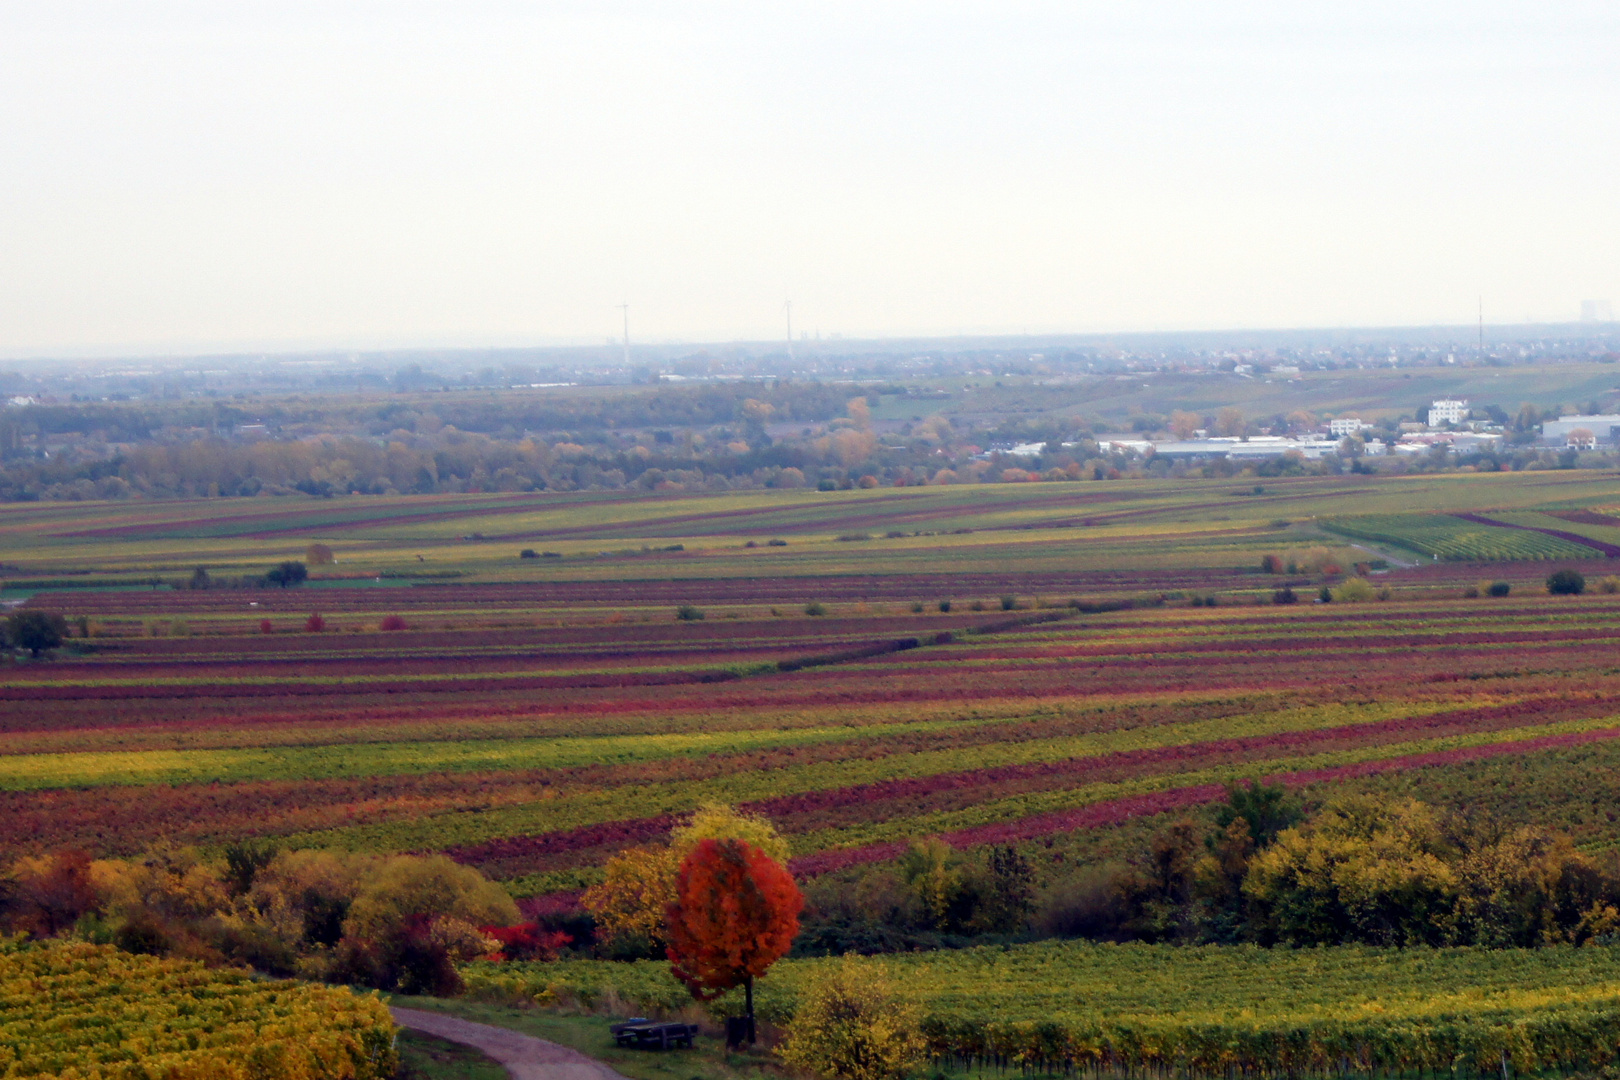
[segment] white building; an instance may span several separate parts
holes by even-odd
[[[1362,430],[1373,426],[1364,422],[1357,417],[1346,417],[1330,420],[1328,424],[1329,433],[1336,438],[1341,438],[1357,434]]]
[[[1448,400],[1434,400],[1430,407],[1428,421],[1431,426],[1443,423],[1460,423],[1469,414],[1469,402],[1465,400]]]
[[[1580,441],[1584,444],[1589,441],[1594,444],[1611,444],[1620,438],[1620,415],[1573,415],[1560,417],[1557,421],[1547,421],[1542,424],[1543,441],[1557,445],[1570,445],[1570,435],[1577,430],[1584,430],[1590,433],[1590,440],[1583,436]]]
[[[1296,439],[1278,436],[1256,436],[1248,439],[1225,437],[1170,441],[1150,444],[1156,455],[1170,458],[1225,457],[1231,460],[1256,460],[1280,457],[1292,452],[1312,460],[1338,452],[1339,442],[1331,439]],[[1124,448],[1126,444],[1114,443],[1115,448]]]
[[[1446,447],[1459,454],[1494,451],[1500,447],[1501,434],[1462,432],[1409,433],[1403,435],[1393,449],[1398,454],[1419,454],[1428,452],[1437,445]]]

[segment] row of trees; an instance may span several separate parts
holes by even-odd
[[[1412,800],[1391,802],[1355,795],[1329,804],[1308,820],[1279,787],[1235,787],[1211,826],[1184,818],[1161,831],[1127,865],[1094,870],[1069,883],[1067,903],[1046,914],[1047,931],[1116,940],[1322,945],[1346,944],[1514,947],[1607,940],[1620,929],[1620,878],[1576,849],[1568,836],[1547,830],[1479,820]]]
[[[502,887],[442,856],[381,856],[322,850],[279,850],[270,844],[247,842],[229,846],[215,859],[191,849],[160,847],[133,859],[96,859],[81,850],[20,859],[0,879],[0,931],[85,938],[134,952],[248,965],[266,973],[345,982],[410,993],[455,994],[462,987],[457,965],[476,958],[551,958],[575,941],[572,933],[521,921],[519,910]],[[715,805],[699,811],[668,848],[627,853],[616,860],[607,879],[587,899],[607,939],[629,937],[669,958],[673,971],[701,1001],[743,986],[751,1025],[753,981],[788,951],[799,932],[800,892],[784,865],[786,845],[768,822]]]
[[[452,992],[460,986],[455,965],[499,948],[482,928],[515,924],[520,916],[508,893],[475,871],[442,857],[378,856],[328,851],[284,850],[248,842],[228,847],[220,858],[208,858],[193,849],[161,847],[130,859],[95,859],[83,851],[66,851],[18,860],[0,880],[0,928],[43,936],[73,935],[140,953],[181,956],[213,964],[245,964],[267,973],[354,983],[409,992]]]
[[[816,438],[794,442],[751,442],[732,431],[655,447],[526,439],[512,442],[462,434],[377,440],[329,436],[241,445],[210,437],[172,444],[135,446],[109,455],[64,453],[48,459],[22,457],[0,462],[0,501],[128,499],[142,497],[310,496],[597,490],[712,490],[1094,480],[1144,478],[1334,475],[1347,472],[1511,471],[1616,467],[1614,454],[1533,447],[1459,455],[1442,446],[1419,456],[1361,457],[1355,449],[1309,461],[1294,453],[1256,463],[1177,459],[1101,450],[1093,439],[1048,449],[1037,457],[985,454],[963,434],[954,434],[942,444],[919,438],[879,440],[871,432],[845,427]]]

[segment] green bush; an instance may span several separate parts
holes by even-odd
[[[4,641],[12,647],[26,649],[37,659],[44,650],[55,648],[62,644],[68,633],[67,621],[60,614],[35,611],[18,611],[9,617],[4,623]]]
[[[689,604],[678,607],[676,613],[676,618],[681,621],[698,621],[704,619],[705,615],[703,611],[695,606]]]
[[[1546,589],[1549,594],[1556,595],[1579,595],[1585,591],[1585,577],[1576,570],[1566,568],[1556,571],[1549,575],[1546,581]]]
[[[1495,597],[1504,597],[1509,595],[1511,591],[1511,587],[1509,583],[1505,581],[1495,581],[1489,587],[1488,591],[1490,596]]]
[[[818,601],[812,601],[804,606],[804,613],[809,616],[822,616],[827,613],[827,609],[824,604]]]

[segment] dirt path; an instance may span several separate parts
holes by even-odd
[[[504,1066],[515,1080],[626,1080],[621,1075],[606,1065],[569,1048],[544,1040],[502,1028],[469,1021],[433,1012],[393,1007],[391,1011],[396,1022],[404,1027],[450,1041],[474,1047]]]
[[[1358,543],[1353,543],[1348,546],[1363,551],[1385,559],[1393,565],[1403,569],[1414,568],[1422,564],[1418,562],[1409,562],[1394,556],[1387,551],[1383,551]]]

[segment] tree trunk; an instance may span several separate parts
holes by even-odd
[[[747,1021],[747,1040],[751,1045],[755,1040],[755,1019],[753,997],[753,979],[750,975],[745,980],[744,986],[745,990],[745,1006]]]

